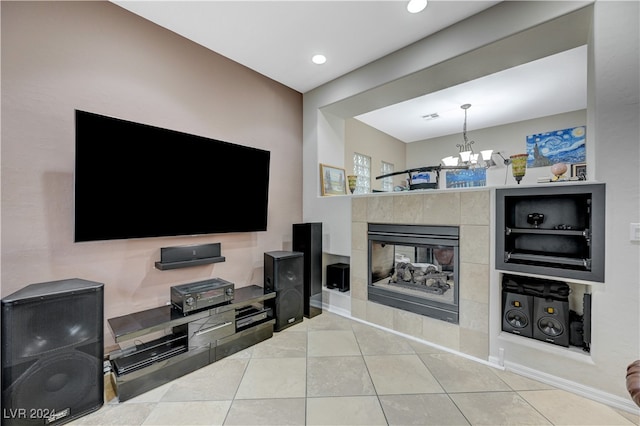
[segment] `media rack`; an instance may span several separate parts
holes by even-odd
[[[255,285],[236,289],[233,301],[191,314],[186,315],[171,306],[163,306],[109,319],[108,323],[117,343],[129,342],[162,333],[166,335],[127,348],[114,351],[109,354],[117,394],[120,402],[125,401],[269,338],[272,337],[275,321],[263,302],[276,297],[275,292],[265,294],[262,287]]]

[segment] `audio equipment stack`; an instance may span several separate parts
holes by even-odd
[[[566,283],[562,282],[529,277],[508,275],[504,274],[502,282],[502,295],[503,307],[502,330],[511,333],[566,347],[570,345],[582,346],[587,345],[584,335],[583,327],[587,326],[585,320],[580,318],[581,324],[574,324],[575,321],[570,321],[570,313],[568,297],[570,293],[570,288]],[[590,329],[590,304],[585,303],[585,313],[589,313],[588,318]],[[590,299],[590,295],[585,295],[585,301]]]

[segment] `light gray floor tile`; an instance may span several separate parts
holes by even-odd
[[[161,400],[162,402],[179,401],[232,400],[235,395],[249,362],[249,359],[223,359],[173,381],[170,387],[164,394]]]
[[[561,390],[541,390],[539,391],[522,391],[518,392],[524,399],[546,417],[555,425],[605,425],[609,426],[618,425],[631,425],[633,423],[618,413],[612,408],[603,404],[581,397],[572,393]]]
[[[460,411],[446,394],[416,394],[414,395],[386,395],[380,396],[380,401],[389,425],[467,425],[469,424]]]
[[[491,371],[492,367],[452,354],[419,354],[420,357],[439,382],[442,387],[448,392],[469,392],[492,391],[511,391],[510,387],[495,374]]]
[[[304,331],[289,331],[291,332],[274,334],[272,338],[264,341],[254,346],[252,358],[278,358],[301,357],[306,357],[307,347],[307,333]]]
[[[365,355],[402,354],[415,354],[414,350],[407,339],[385,331],[370,328],[365,330],[359,329],[354,332],[362,353]]]
[[[307,326],[309,331],[326,330],[352,330],[352,325],[354,321],[350,319],[334,314],[330,312],[323,312],[322,314],[311,319],[307,321]]]
[[[365,356],[365,361],[378,395],[397,394],[436,393],[443,393],[445,392],[422,362],[417,355],[377,355],[373,356]]]
[[[616,409],[615,411],[633,424],[637,426],[640,426],[640,412],[636,413],[632,413],[625,411]]]
[[[531,379],[525,377],[512,372],[496,369],[492,368],[491,371],[495,374],[511,388],[516,391],[521,390],[550,390],[555,389],[553,386]]]
[[[363,358],[360,356],[353,356],[349,357],[313,357],[308,359],[307,364],[307,397],[334,396],[342,396],[375,395],[375,390]]]
[[[306,393],[306,358],[281,358],[255,359],[255,358],[250,361],[246,371],[237,392],[236,399],[279,398],[292,398],[305,397]]]
[[[232,401],[198,401],[196,402],[159,402],[147,418],[142,424],[145,426],[150,425],[165,425],[169,426],[182,425],[222,425]]]
[[[267,399],[245,400],[234,400],[224,423],[226,425],[258,425],[262,426],[271,425],[303,425],[305,421],[306,410],[304,398],[289,398],[285,399]]]
[[[447,352],[430,345],[425,344],[420,342],[411,340],[409,338],[409,343],[412,347],[415,352],[419,354],[428,354],[443,353],[447,353]]]
[[[475,426],[512,425],[550,425],[551,423],[515,392],[479,392],[475,393],[468,393],[448,394],[462,413],[471,424]],[[574,423],[575,426],[580,423]]]
[[[321,356],[346,356],[361,355],[360,349],[357,342],[353,331],[349,330],[327,330],[323,331],[309,331],[308,336],[308,356],[312,357]]]
[[[356,396],[352,397],[307,398],[307,410],[306,425],[338,425],[342,426],[349,425],[364,425],[368,426],[383,425],[387,425],[387,423],[377,397],[373,396]]]

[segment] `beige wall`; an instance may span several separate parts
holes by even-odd
[[[356,153],[369,156],[371,159],[371,189],[382,190],[382,180],[375,179],[375,177],[381,175],[381,169],[382,161],[388,162],[394,164],[394,171],[400,171],[405,170],[405,158],[406,144],[403,142],[365,124],[355,119],[347,119],[345,122],[345,158],[344,162],[347,175],[353,173],[353,155]],[[407,176],[404,174],[393,177],[394,186],[404,184],[405,180]]]
[[[2,2],[2,124],[1,157],[2,220],[1,272],[3,297],[31,283],[76,277],[105,283],[105,318],[166,304],[171,285],[219,276],[235,283],[237,287],[262,283],[263,252],[290,248],[291,224],[302,220],[302,95],[108,2]],[[74,109],[80,109],[271,151],[269,216],[267,232],[132,240],[73,244]],[[221,241],[225,263],[166,271],[154,269],[161,247]],[[234,200],[216,200],[214,187],[208,196],[214,208],[234,208]],[[236,186],[241,198],[243,182],[241,172],[220,184]],[[107,345],[112,335],[106,332]]]

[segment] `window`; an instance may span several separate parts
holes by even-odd
[[[393,191],[393,177],[389,176],[382,179],[382,190],[388,192]],[[394,164],[383,161],[381,163],[381,175],[389,174],[394,172]]]
[[[354,175],[358,176],[356,184],[356,188],[353,194],[363,194],[371,192],[370,178],[371,176],[371,158],[362,154],[354,153],[353,162],[354,165],[353,168]]]

